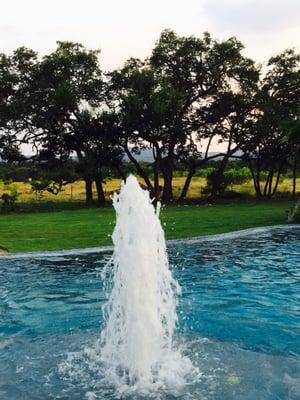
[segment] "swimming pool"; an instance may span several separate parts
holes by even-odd
[[[154,393],[154,398],[206,399],[223,400],[236,399],[263,400],[286,399],[297,400],[300,396],[300,228],[280,228],[268,230],[259,230],[249,235],[234,235],[213,240],[194,240],[169,243],[168,250],[173,273],[182,289],[178,310],[179,319],[176,340],[200,372],[197,379],[190,379],[183,393]],[[103,323],[101,307],[108,297],[108,292],[101,279],[101,272],[111,255],[110,249],[96,252],[75,252],[6,256],[0,258],[0,398],[5,400],[32,399],[112,399],[116,397],[113,387],[103,383],[101,376],[101,365],[97,365],[97,352],[95,348]],[[130,394],[131,399],[145,398],[140,394]]]

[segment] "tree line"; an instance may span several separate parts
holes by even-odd
[[[92,202],[92,186],[95,181],[99,203],[105,201],[103,183],[109,171],[125,179],[126,173],[126,157],[153,197],[166,203],[185,199],[191,181],[197,172],[206,167],[211,160],[217,160],[217,166],[210,175],[208,196],[213,199],[220,195],[225,178],[225,171],[229,161],[237,157],[249,168],[257,197],[272,197],[276,192],[281,174],[288,168],[293,171],[294,194],[296,190],[296,175],[299,150],[299,134],[300,74],[300,55],[291,48],[269,59],[266,65],[259,65],[243,54],[243,44],[234,37],[222,41],[214,40],[208,32],[201,37],[181,36],[169,30],[164,30],[147,59],[130,58],[120,69],[107,72],[101,69],[98,51],[87,49],[79,43],[59,42],[53,52],[41,57],[34,51],[25,47],[18,48],[11,54],[0,54],[0,159],[13,164],[25,162],[21,149],[23,144],[29,145],[35,150],[30,160],[49,172],[55,187],[60,188],[75,178],[69,167],[76,158],[76,177],[80,176],[85,182],[87,204]],[[179,164],[188,171],[179,198],[173,199],[173,171]],[[138,156],[145,149],[151,150],[154,158],[150,168],[145,166]],[[212,152],[212,145],[216,139],[224,144],[226,150],[217,154]]]

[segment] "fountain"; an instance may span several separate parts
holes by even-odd
[[[134,176],[129,176],[123,185],[119,195],[115,194],[113,198],[113,203],[117,216],[116,225],[112,236],[114,247],[112,262],[113,270],[113,287],[108,301],[104,308],[104,313],[106,317],[106,325],[101,334],[101,360],[106,364],[107,376],[110,381],[134,390],[143,391],[154,390],[167,387],[175,389],[183,386],[187,375],[191,373],[192,365],[188,358],[183,356],[180,350],[175,348],[173,338],[177,320],[176,307],[180,288],[177,282],[172,276],[169,266],[164,235],[159,218],[159,205],[156,212],[147,191],[140,187],[137,180]]]
[[[299,280],[300,228],[294,226],[255,230],[250,234],[241,232],[211,239],[194,239],[170,243],[167,250],[175,269],[169,269],[163,230],[147,192],[140,188],[135,178],[129,177],[113,200],[118,219],[113,236],[114,252],[105,248],[33,254],[1,255],[0,267],[0,399],[44,399],[101,400],[200,399],[213,400],[236,399],[245,400],[300,399]],[[185,209],[177,208],[183,219]]]

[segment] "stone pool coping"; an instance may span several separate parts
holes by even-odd
[[[167,245],[186,242],[191,243],[198,243],[212,241],[236,239],[242,237],[250,236],[258,234],[263,234],[279,229],[300,229],[300,224],[288,224],[286,225],[276,225],[239,230],[220,234],[200,236],[187,238],[167,240]],[[68,250],[55,250],[20,253],[8,253],[0,254],[0,259],[17,259],[22,258],[26,259],[33,258],[40,258],[60,256],[76,255],[98,253],[109,251],[113,251],[113,246],[99,246],[99,247],[67,249]]]

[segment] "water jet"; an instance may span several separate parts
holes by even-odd
[[[142,390],[163,387],[169,385],[176,386],[184,384],[185,375],[191,373],[192,365],[187,358],[182,355],[180,349],[174,347],[174,333],[178,317],[176,311],[177,297],[180,293],[180,286],[173,277],[170,270],[164,234],[159,218],[159,203],[155,210],[147,190],[143,190],[135,177],[131,175],[122,186],[119,194],[115,194],[113,198],[113,204],[116,211],[116,224],[112,237],[114,248],[112,259],[113,277],[113,286],[108,302],[104,307],[104,313],[106,317],[106,325],[101,335],[102,359],[106,363],[110,376],[115,372],[115,376],[123,379],[122,383]]]

